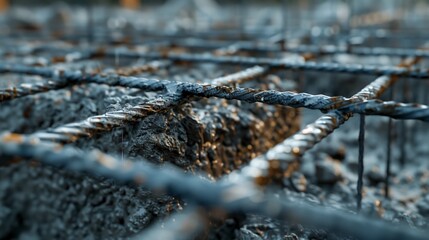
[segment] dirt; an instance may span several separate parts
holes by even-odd
[[[83,149],[97,148],[119,158],[124,157],[137,161],[143,159],[159,164],[169,162],[181,167],[185,170],[201,172],[202,176],[212,179],[217,178],[232,171],[296,131],[299,123],[298,112],[291,108],[249,104],[236,101],[228,101],[217,99],[201,99],[175,108],[161,114],[154,114],[138,122],[89,139],[85,138],[72,144]],[[110,180],[92,178],[84,175],[71,173],[45,166],[20,163],[0,168],[2,180],[1,210],[1,222],[8,222],[1,233],[2,238],[23,238],[27,237],[73,239],[79,238],[114,239],[129,237],[143,229],[157,219],[162,218],[181,208],[183,203],[169,196],[159,195],[130,186],[119,186]],[[29,96],[2,103],[1,129],[21,133],[29,133],[82,120],[91,116],[140,104],[158,95],[158,93],[143,93],[137,90],[93,84],[86,84]],[[282,88],[281,83],[269,81],[265,78],[245,85],[260,88]],[[190,79],[196,79],[179,69],[174,68],[166,71],[176,73],[176,78],[184,79],[178,72]],[[205,77],[213,77],[220,72],[215,71]],[[33,77],[19,76],[24,79]]]
[[[136,123],[113,129],[109,132],[78,140],[73,145],[84,150],[97,148],[118,158],[126,158],[136,161],[146,160],[157,164],[172,163],[186,171],[213,180],[231,172],[292,134],[301,126],[312,122],[323,113],[308,110],[298,111],[289,108],[215,99],[198,99],[162,113],[154,114]],[[36,161],[27,163],[17,161],[13,164],[0,166],[0,239],[125,239],[133,236],[157,221],[187,206],[182,200],[131,186],[123,186],[107,179],[97,178],[40,165]],[[225,11],[209,11],[203,6],[196,12],[183,12],[162,8],[163,15],[149,7],[141,13],[110,8],[96,8],[93,16],[97,31],[91,36],[87,35],[87,9],[57,5],[39,9],[39,14],[32,14],[31,10],[16,9],[0,16],[0,24],[10,35],[2,39],[1,59],[13,63],[106,73],[130,73],[137,76],[178,81],[207,82],[214,78],[242,70],[245,66],[230,66],[211,64],[168,63],[152,72],[137,70],[148,61],[124,59],[119,55],[112,59],[92,59],[66,63],[62,51],[41,50],[31,54],[28,47],[42,43],[48,46],[72,47],[105,46],[107,42],[127,48],[132,40],[140,44],[144,39],[146,46],[135,46],[130,49],[147,50],[163,42],[158,38],[139,39],[138,33],[128,37],[122,30],[163,29],[170,35],[181,34],[182,30],[204,30],[213,20],[218,26],[238,24],[236,8],[229,8]],[[361,214],[391,222],[397,222],[415,229],[428,227],[429,209],[427,147],[426,125],[413,121],[395,121],[392,136],[392,172],[389,198],[384,197],[384,191],[387,133],[387,117],[367,117],[365,149],[364,193]],[[83,120],[92,116],[137,105],[164,94],[96,84],[81,84],[0,103],[0,130],[26,134]],[[358,120],[356,116],[303,156],[300,168],[290,179],[285,179],[278,193],[288,201],[306,201],[357,214],[356,201]],[[200,238],[213,239],[354,239],[353,237],[297,223],[282,222],[261,216],[241,215],[213,221],[210,230]],[[296,83],[286,79],[295,79],[302,91],[315,94],[351,96],[376,77],[308,72],[278,71],[239,86],[265,89],[288,90]],[[325,29],[326,38],[312,35],[322,30],[313,23],[329,24],[330,18],[317,21],[328,10],[318,11],[313,9],[300,12],[293,8],[287,10],[295,18],[307,18],[298,24],[298,31],[312,32],[303,42],[333,44],[330,38],[338,26]],[[428,103],[425,94],[427,83],[401,79],[397,84],[394,97],[395,101]],[[281,27],[282,21],[281,8],[255,6],[247,8],[249,26],[256,25]],[[395,65],[402,59],[383,57],[357,57],[341,54],[334,57],[322,56],[314,61]],[[0,88],[17,86],[22,83],[43,82],[47,80],[40,77],[1,73]],[[368,43],[369,46],[415,47],[417,41],[388,41],[383,37]],[[253,54],[238,52],[233,55],[283,58],[292,56],[283,53]],[[174,52],[203,53],[176,46]],[[402,166],[399,161],[404,152],[406,165]],[[296,27],[292,20],[285,25]],[[417,15],[413,21],[423,21]],[[146,21],[133,21],[146,17]],[[427,67],[425,60],[420,66]],[[200,38],[210,38],[203,34]],[[61,28],[68,30],[60,33]]]

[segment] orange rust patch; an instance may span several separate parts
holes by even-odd
[[[13,133],[9,133],[2,137],[2,141],[6,142],[21,143],[22,143],[24,139],[22,135]]]
[[[97,161],[103,165],[104,166],[108,168],[112,169],[116,167],[116,163],[115,160],[108,156],[104,154],[100,153],[98,153],[97,156]]]
[[[132,9],[138,9],[140,6],[140,1],[138,0],[120,0],[120,5],[125,8]]]
[[[66,61],[65,56],[55,56],[51,58],[52,63],[62,63]]]
[[[0,0],[0,11],[4,11],[8,9],[9,7],[9,0]]]
[[[105,56],[105,52],[106,52],[105,48],[101,47],[97,49],[92,55],[93,58],[100,58]]]
[[[289,177],[291,176],[293,172],[295,172],[299,169],[299,165],[298,161],[294,161],[294,162],[288,164],[287,168],[284,173],[284,177]]]
[[[303,57],[305,61],[308,61],[316,58],[316,56],[314,54],[310,53],[306,53],[301,56]]]
[[[255,184],[259,186],[263,186],[268,185],[268,184],[270,181],[267,177],[261,176],[259,176],[254,179]]]

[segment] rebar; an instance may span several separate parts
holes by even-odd
[[[363,102],[351,104],[343,108],[339,108],[339,110],[345,110],[343,111],[369,115],[375,115],[388,116],[395,119],[409,119],[420,120],[425,122],[429,122],[429,109],[427,105],[416,104],[412,103],[399,103],[392,101],[369,100]]]
[[[186,97],[182,96],[181,91],[193,91],[195,96],[205,96],[196,94],[202,89],[190,88],[193,86],[203,86],[198,84],[182,83],[179,85],[173,82],[168,82],[155,80],[143,81],[137,81],[136,78],[118,77],[109,83],[114,85],[139,86],[140,89],[151,90],[158,90],[172,88],[173,93],[164,94],[159,97],[126,109],[108,112],[102,115],[92,116],[80,122],[66,124],[58,127],[37,132],[31,135],[46,141],[50,141],[68,143],[73,142],[82,137],[90,137],[95,134],[109,131],[115,127],[119,127],[132,122],[136,122],[150,115],[166,111],[195,99],[191,97]],[[266,68],[254,67],[224,77],[215,79],[218,84],[223,84],[240,83],[261,75],[266,72]],[[73,73],[63,72],[62,75],[66,80],[73,80],[86,81],[90,79],[94,82],[100,83],[105,82],[108,78],[97,76],[86,77],[79,72]],[[222,89],[228,87],[212,86],[211,89],[206,89],[203,91],[209,95],[213,92],[220,94],[223,92],[215,89]],[[52,74],[48,70],[38,71],[33,71],[35,69],[29,69],[33,72],[40,72],[47,75]],[[245,93],[237,96],[245,97]]]
[[[331,111],[319,118],[313,123],[306,126],[300,131],[272,148],[264,154],[253,159],[248,166],[244,167],[239,175],[252,179],[258,185],[265,185],[277,180],[290,176],[292,172],[296,171],[299,166],[299,159],[305,152],[313,147],[351,117],[353,113],[349,111],[339,110],[340,109]],[[379,97],[387,88],[396,82],[398,78],[393,76],[381,76],[369,84],[360,91],[351,97],[351,101],[355,104]],[[406,59],[400,65],[404,67],[410,67],[417,63],[419,59]]]
[[[359,146],[358,157],[358,171],[357,192],[357,208],[359,212],[361,210],[362,194],[363,183],[364,163],[364,150],[365,130],[365,115],[360,115],[360,124],[358,142]]]
[[[290,45],[282,49],[282,47],[274,45],[269,45],[263,42],[258,43],[242,41],[240,42],[236,42],[234,47],[236,51],[261,52],[284,52],[304,54],[308,53],[320,55],[347,54],[362,56],[378,56],[401,57],[412,57],[429,58],[429,51],[422,49],[396,48],[380,47],[369,47],[353,46],[348,48],[346,47],[334,45],[307,45],[301,44],[296,46]],[[199,39],[185,39],[187,40],[176,41],[172,44],[176,46],[180,46],[192,49],[220,48],[228,44],[226,41],[206,41]]]
[[[135,77],[93,75],[87,75],[79,71],[72,72],[52,70],[48,68],[38,68],[18,65],[10,66],[4,66],[0,64],[0,71],[16,73],[21,73],[58,78],[62,81],[67,81],[79,83],[92,83],[107,84],[113,86],[121,86],[139,89],[149,91],[157,91],[169,89],[173,89],[179,93],[189,94],[194,96],[203,97],[217,97],[230,100],[234,99],[253,103],[258,102],[275,105],[282,105],[296,108],[303,107],[310,109],[316,109],[324,111],[335,109],[345,112],[356,113],[368,115],[377,115],[388,116],[397,119],[414,119],[429,122],[429,110],[426,105],[399,103],[391,101],[385,102],[378,100],[361,101],[360,99],[365,95],[373,95],[374,92],[386,87],[379,84],[385,81],[388,76],[381,77],[376,80],[372,86],[368,86],[365,90],[361,92],[361,97],[346,98],[341,96],[312,95],[305,93],[298,93],[287,91],[281,92],[273,90],[260,90],[248,88],[238,88],[218,85],[237,83],[253,79],[265,73],[268,69],[257,66],[232,74],[212,80],[215,85],[194,83],[176,82],[165,80],[151,79]],[[4,90],[3,97],[6,100],[14,96],[20,96],[57,89],[65,86],[65,83],[61,83],[49,82],[48,85],[35,84],[27,85],[23,85],[23,89],[9,90]]]
[[[209,54],[182,54],[172,53],[140,52],[120,51],[121,57],[128,58],[164,59],[167,59],[172,61],[195,62],[203,62],[223,64],[255,65],[268,66],[274,68],[293,70],[298,70],[315,71],[344,73],[355,74],[384,75],[389,75],[406,76],[412,78],[429,78],[428,70],[424,69],[418,70],[411,70],[405,67],[399,66],[381,66],[373,65],[351,64],[344,64],[324,62],[323,63],[313,62],[296,62],[286,61],[282,59],[263,58],[228,56],[217,56]],[[110,50],[101,51],[97,51],[97,55],[103,55],[107,57],[113,57],[115,53]]]
[[[102,42],[108,44],[102,47],[79,48],[42,45],[18,50],[16,55],[36,54],[40,51],[61,51],[65,56],[39,57],[47,64],[105,58],[115,58],[115,65],[119,66],[119,57],[134,59],[166,59],[168,64],[185,62],[226,64],[252,67],[239,72],[213,79],[207,84],[133,77],[141,72],[158,70],[165,63],[157,61],[130,68],[116,68],[115,74],[64,70],[21,65],[13,63],[0,63],[0,73],[12,73],[36,75],[49,78],[50,82],[23,85],[13,88],[0,90],[0,103],[11,99],[79,84],[94,83],[134,88],[144,91],[161,91],[160,95],[134,106],[96,116],[92,116],[80,122],[71,123],[26,135],[7,133],[0,136],[0,161],[12,164],[23,159],[34,161],[98,178],[109,179],[122,184],[146,188],[153,191],[169,194],[184,200],[188,205],[185,211],[172,216],[167,220],[166,229],[160,228],[164,223],[158,222],[135,239],[170,238],[196,238],[210,218],[203,212],[212,210],[231,216],[249,213],[324,228],[363,239],[427,239],[427,232],[375,220],[364,215],[346,213],[323,206],[306,203],[304,197],[297,197],[302,203],[291,202],[286,194],[272,186],[260,190],[259,186],[281,181],[290,176],[299,166],[302,155],[321,141],[356,113],[360,114],[357,196],[357,210],[361,209],[363,184],[365,121],[365,115],[389,116],[385,195],[388,196],[390,171],[392,119],[413,119],[429,122],[429,107],[424,105],[377,100],[381,94],[401,77],[429,79],[429,69],[413,66],[422,58],[429,58],[429,51],[421,49],[374,47],[357,47],[349,45],[352,35],[349,28],[345,35],[327,34],[316,39],[312,34],[304,35],[311,42],[317,42],[347,39],[347,45],[303,45],[303,38],[298,45],[287,45],[289,33],[284,20],[281,31],[281,46],[265,42],[273,33],[269,28],[247,31],[242,17],[239,34],[236,30],[184,33],[155,30],[119,30],[121,34],[132,35],[129,42],[137,43],[136,49],[115,46],[115,34],[103,30],[91,33],[92,17],[89,17],[90,25],[84,27],[81,35],[87,36],[89,42],[98,42],[99,36],[103,36]],[[150,115],[171,110],[184,104],[212,97],[250,102],[320,110],[325,114],[312,123],[306,126],[299,132],[252,160],[249,165],[222,178],[216,183],[183,172],[183,170],[167,164],[159,167],[140,159],[135,162],[128,160],[120,160],[97,151],[85,152],[73,147],[60,145],[52,142],[67,143],[134,122],[138,122]],[[240,83],[254,79],[276,70],[291,70],[301,74],[305,71],[316,71],[334,73],[382,75],[352,97],[316,95],[301,92],[266,90],[237,87]],[[315,56],[338,54],[365,56],[413,57],[397,66],[316,62],[306,61]],[[298,61],[276,58],[261,58],[236,56],[240,51],[261,52],[280,57],[284,53],[310,53]],[[195,54],[174,52],[176,46],[189,48],[190,52],[196,48],[217,50],[211,53]],[[71,40],[79,39],[79,33],[60,37]],[[358,33],[366,41],[371,40],[368,31]],[[230,39],[230,41],[206,41],[212,37]],[[43,33],[36,32],[25,36],[39,38]],[[401,144],[401,163],[405,154],[405,145]],[[140,35],[151,38],[142,42],[137,40]],[[383,21],[390,21],[398,17],[384,16]],[[413,41],[411,33],[404,33],[409,41]],[[366,17],[377,16],[381,13],[371,13]],[[201,38],[189,40],[189,35]],[[351,16],[348,23],[350,28],[353,22]],[[405,126],[403,122],[401,131],[405,134]],[[4,51],[5,56],[15,54]],[[265,39],[254,39],[262,35]],[[246,41],[250,36],[253,41]],[[163,37],[159,42],[157,36]]]
[[[58,127],[30,134],[45,141],[50,141],[67,143],[75,141],[82,137],[90,137],[96,134],[109,131],[116,127],[122,126],[128,123],[140,121],[141,119],[153,114],[163,112],[185,103],[188,100],[183,98],[176,94],[166,94],[135,106],[121,110],[108,112],[102,115],[92,116],[80,122],[69,123]]]
[[[366,217],[347,213],[318,205],[309,204],[302,202],[289,202],[270,192],[265,193],[249,186],[245,182],[229,184],[209,182],[198,177],[186,174],[182,170],[172,166],[157,167],[147,162],[134,162],[127,160],[119,160],[95,150],[91,152],[85,152],[69,146],[62,147],[56,144],[42,142],[38,139],[15,134],[6,133],[0,137],[0,156],[2,161],[12,158],[20,157],[26,160],[36,160],[42,163],[72,171],[81,173],[85,172],[95,177],[104,177],[115,180],[119,183],[125,184],[130,183],[158,192],[164,192],[186,200],[190,203],[210,209],[222,209],[230,214],[246,212],[285,220],[294,221],[298,220],[306,224],[325,228],[365,239],[377,239],[384,237],[391,239],[426,239],[427,233],[415,229],[411,230],[404,226],[392,224]]]
[[[6,101],[21,97],[53,90],[57,90],[65,87],[69,84],[65,81],[47,81],[49,82],[37,83],[30,83],[20,84],[20,86],[3,89],[0,89],[0,103]]]

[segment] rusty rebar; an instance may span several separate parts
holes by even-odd
[[[185,103],[194,100],[192,97],[186,97],[182,95],[182,91],[189,90],[189,84],[183,82],[183,88],[172,82],[167,83],[157,80],[149,81],[147,82],[140,82],[139,87],[148,90],[154,90],[167,89],[171,86],[174,89],[172,93],[163,94],[156,98],[132,107],[127,108],[120,110],[108,112],[102,115],[92,116],[80,122],[76,122],[67,124],[54,128],[40,131],[32,134],[33,136],[46,141],[51,141],[67,143],[75,141],[82,137],[90,137],[95,134],[108,131],[116,127],[119,127],[132,122],[136,122],[150,115],[166,111]],[[246,81],[266,73],[266,68],[255,67],[217,79],[216,80],[218,84],[227,84]],[[135,84],[136,79],[127,77],[118,77],[109,83],[121,85],[125,83]],[[73,73],[63,72],[62,75],[68,80],[81,80],[86,78],[80,73]],[[91,79],[95,82],[105,81],[107,79],[99,76],[93,77],[90,76],[85,79]],[[227,87],[221,87],[213,86],[212,89],[222,89]],[[210,89],[206,89],[206,93],[210,94]],[[196,93],[200,90],[192,88]],[[42,72],[49,73],[47,70]],[[197,93],[193,95],[199,96]]]
[[[6,101],[21,97],[53,90],[57,90],[65,87],[69,84],[65,81],[46,81],[48,82],[32,83],[24,83],[19,85],[19,86],[7,88],[5,89],[0,89],[0,103]]]
[[[429,78],[428,70],[424,69],[416,70],[411,70],[403,66],[382,66],[374,65],[352,64],[345,64],[326,62],[298,62],[286,61],[281,59],[246,57],[232,56],[217,56],[210,54],[187,54],[148,52],[134,52],[122,50],[120,53],[122,58],[135,58],[158,59],[167,59],[172,61],[195,62],[205,62],[223,64],[254,65],[266,66],[274,68],[293,70],[320,71],[325,72],[331,72],[355,74],[384,75],[390,75],[405,76],[413,78]],[[96,55],[103,55],[106,57],[114,57],[115,52],[112,50],[98,50]]]
[[[358,171],[357,192],[357,208],[359,212],[361,209],[363,181],[364,165],[364,150],[365,130],[365,115],[360,114],[360,123],[359,132],[358,143],[359,147],[358,154]]]
[[[269,150],[264,154],[257,157],[250,161],[249,165],[243,168],[239,176],[251,179],[258,185],[265,185],[277,180],[287,177],[299,167],[300,157],[308,150],[318,143],[346,121],[353,115],[353,112],[337,109],[331,111],[319,118],[313,123],[309,124],[300,131],[289,138],[278,144]],[[367,100],[379,97],[386,89],[397,81],[397,77],[384,75],[379,77],[365,87],[360,91],[351,97],[351,102],[356,105]],[[410,67],[417,63],[419,59],[407,59],[400,64],[404,67]]]
[[[354,103],[339,109],[344,111],[368,115],[375,115],[388,116],[395,119],[409,119],[420,120],[425,122],[429,122],[429,107],[426,105],[417,104],[413,103],[400,103],[392,101],[370,100],[361,102],[357,103]]]
[[[231,183],[214,183],[204,180],[197,176],[185,174],[181,168],[165,165],[161,167],[142,161],[134,162],[127,160],[119,160],[95,150],[91,152],[85,152],[69,146],[62,147],[56,144],[43,142],[38,139],[21,135],[7,133],[0,136],[0,161],[6,161],[12,157],[16,162],[17,157],[27,160],[36,160],[42,163],[75,172],[86,173],[94,177],[103,177],[112,179],[121,184],[132,184],[158,192],[164,192],[183,199],[190,203],[209,209],[221,209],[230,214],[241,213],[257,214],[289,221],[297,221],[314,226],[322,227],[328,230],[349,234],[362,239],[378,239],[383,237],[390,239],[426,239],[427,233],[414,229],[410,229],[401,225],[393,224],[359,215],[355,215],[319,205],[315,205],[302,202],[290,202],[269,191],[263,192],[247,184],[249,182]]]

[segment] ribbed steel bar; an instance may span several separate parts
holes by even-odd
[[[313,95],[305,93],[297,93],[288,91],[282,92],[271,90],[259,90],[248,88],[237,88],[219,85],[243,82],[260,76],[265,73],[268,69],[258,66],[252,67],[245,70],[212,80],[215,85],[193,83],[175,82],[167,80],[160,80],[134,77],[91,75],[86,75],[78,71],[74,72],[65,71],[61,72],[52,70],[48,68],[38,68],[15,65],[9,68],[4,68],[0,63],[0,71],[5,71],[19,73],[34,74],[47,77],[55,76],[63,81],[68,81],[82,83],[88,82],[129,87],[150,91],[154,91],[165,90],[169,88],[174,89],[185,94],[202,97],[215,97],[240,100],[252,103],[257,102],[268,104],[275,104],[293,107],[304,107],[310,109],[318,109],[324,111],[338,109],[343,112],[357,113],[368,115],[376,115],[389,116],[396,119],[415,119],[425,121],[429,121],[427,105],[408,104],[393,102],[384,102],[379,100],[365,101],[360,101],[373,94],[378,89],[375,85],[379,85],[386,81],[387,76],[378,78],[373,86],[369,87],[362,92],[360,97],[347,98],[339,96]],[[29,86],[26,89],[29,94],[36,93],[38,88],[33,88]],[[9,95],[12,90],[8,90],[5,94]],[[17,97],[21,94],[16,93]]]
[[[429,58],[429,51],[421,49],[399,48],[375,47],[351,47],[349,48],[341,46],[331,45],[305,45],[301,44],[296,46],[286,46],[283,48],[277,45],[267,44],[263,42],[257,43],[245,41],[241,41],[236,43],[230,48],[237,51],[262,52],[278,52],[303,53],[309,53],[321,55],[344,54],[348,54],[366,56],[380,56],[403,57],[414,57]],[[176,46],[180,46],[193,49],[197,48],[198,49],[219,48],[228,44],[228,42],[222,41],[204,41],[200,39],[192,39],[188,40],[177,41],[173,43]]]
[[[188,206],[185,210],[171,215],[167,220],[162,220],[154,224],[147,229],[140,233],[130,239],[134,240],[161,239],[168,239],[183,240],[196,239],[201,232],[203,232],[205,228],[208,224],[207,216],[203,214],[202,210],[192,206]]]
[[[255,67],[248,68],[242,71],[213,79],[210,83],[214,85],[221,85],[236,84],[241,83],[250,79],[253,79],[264,74],[268,71],[268,68],[259,66],[253,66]]]
[[[113,86],[124,86],[149,91],[156,91],[172,89],[185,94],[202,97],[215,97],[240,100],[252,103],[259,102],[269,104],[276,104],[294,107],[305,107],[311,109],[329,110],[348,103],[348,99],[343,97],[332,97],[324,95],[313,95],[305,93],[297,93],[288,91],[282,92],[271,90],[259,90],[248,88],[237,88],[225,86],[217,86],[223,84],[240,83],[259,76],[266,72],[267,68],[255,66],[233,74],[218,78],[213,80],[214,85],[208,84],[188,83],[135,77],[115,76],[107,76],[92,74],[86,74],[79,71],[59,71],[48,68],[37,68],[28,66],[4,64],[0,64],[0,72],[6,72],[37,75],[47,77],[52,77],[67,81],[83,83],[87,82],[94,83],[105,84]]]
[[[210,209],[221,209],[230,214],[241,213],[257,214],[289,221],[298,222],[308,225],[322,227],[335,232],[343,233],[363,239],[426,239],[427,233],[414,229],[410,229],[400,225],[388,223],[359,215],[355,215],[317,205],[308,204],[303,202],[290,202],[273,193],[260,191],[245,182],[238,184],[214,183],[204,180],[199,177],[186,174],[182,170],[172,166],[159,167],[143,161],[135,162],[127,160],[119,160],[98,151],[85,152],[69,146],[63,147],[56,144],[42,142],[36,138],[28,138],[21,135],[7,133],[0,136],[0,160],[5,161],[10,158],[16,159],[20,158],[40,161],[41,163],[80,173],[86,173],[95,177],[103,177],[114,180],[119,183],[133,184],[147,188],[152,191],[163,192],[179,197],[191,204],[195,204]]]
[[[358,171],[357,192],[357,208],[359,212],[361,209],[362,198],[363,188],[363,183],[364,163],[364,149],[365,143],[364,145],[365,135],[365,115],[360,115],[360,124],[358,142],[359,147],[358,154]]]
[[[70,49],[71,53],[67,55],[68,61],[75,60],[82,60],[86,58],[99,57],[105,56],[108,57],[116,57],[119,55],[123,58],[167,59],[175,61],[198,62],[207,62],[228,64],[255,65],[267,66],[277,68],[296,70],[303,70],[359,74],[382,75],[397,75],[415,78],[429,78],[428,69],[419,69],[411,70],[403,67],[397,66],[361,65],[363,64],[345,64],[325,62],[296,62],[284,61],[283,59],[263,58],[232,56],[220,56],[207,53],[203,54],[170,53],[166,52],[152,52],[132,51],[119,48],[108,49],[98,48],[100,49],[84,50]],[[361,55],[377,55],[400,56],[429,57],[429,51],[423,50],[380,48],[371,48],[357,47],[350,50],[344,48],[344,53],[349,53]],[[330,46],[315,47],[309,46],[300,46],[288,49],[286,50],[300,53],[308,53],[327,54],[340,53],[343,51],[340,47]],[[236,44],[236,48],[241,48],[240,44]]]
[[[383,66],[373,65],[351,64],[345,64],[325,62],[321,63],[317,62],[296,62],[286,61],[282,59],[262,58],[231,56],[217,56],[209,54],[187,54],[147,52],[134,52],[122,50],[119,54],[124,58],[136,58],[159,59],[166,59],[174,61],[195,62],[205,62],[223,64],[256,65],[267,66],[275,68],[297,70],[332,72],[358,74],[383,75],[390,75],[405,76],[415,78],[429,78],[429,74],[427,69],[415,70],[411,70],[405,67],[399,66]],[[112,57],[119,52],[105,49],[107,50],[103,51],[97,50],[97,55],[103,55],[108,57]]]
[[[421,120],[429,123],[429,107],[426,105],[402,103],[399,103],[392,101],[370,100],[359,103],[355,103],[339,109],[343,111],[356,113],[368,115],[377,115],[388,116],[395,119],[410,119]]]
[[[187,100],[176,94],[166,94],[135,106],[121,110],[108,112],[102,115],[92,116],[80,122],[69,123],[55,128],[44,130],[30,134],[33,136],[46,141],[65,142],[73,142],[82,137],[90,137],[95,134],[108,131],[116,127],[122,126],[128,123],[140,121],[142,119],[153,114],[163,112],[185,103]]]
[[[108,112],[102,115],[92,116],[80,122],[66,124],[58,127],[37,132],[31,135],[46,141],[65,142],[73,142],[82,137],[90,137],[94,134],[109,131],[114,128],[133,122],[137,122],[146,117],[153,114],[163,112],[190,101],[194,99],[191,97],[185,97],[181,92],[192,89],[197,93],[204,87],[203,85],[182,83],[179,87],[175,82],[170,82],[166,83],[161,81],[155,80],[147,82],[140,82],[140,88],[147,90],[156,90],[173,88],[173,93],[164,94],[159,97],[126,109],[116,111]],[[217,83],[223,84],[246,81],[255,77],[259,76],[265,72],[265,68],[255,67],[217,79]],[[96,76],[84,77],[80,72],[74,73],[63,72],[62,75],[66,80],[74,80],[91,79],[95,82],[103,81],[107,78]],[[129,83],[134,84],[138,78],[120,77],[116,77],[117,81],[112,85],[123,85],[117,83]],[[211,86],[211,89],[222,89],[228,87],[218,86]],[[205,89],[205,93],[209,94],[216,90]],[[197,89],[188,87],[195,85],[200,86]],[[42,71],[45,73],[49,73],[49,71]],[[200,95],[194,94],[195,97]]]
[[[150,79],[142,78],[141,82],[138,78],[130,77],[123,77],[115,75],[91,74],[85,73],[81,71],[73,71],[61,70],[44,67],[35,67],[23,65],[15,64],[0,64],[0,73],[12,73],[21,74],[36,75],[48,78],[57,79],[61,81],[66,81],[71,83],[92,83],[105,84],[113,86],[121,86],[133,88],[138,88],[143,90],[152,91],[156,91],[165,90],[167,85],[173,83],[169,81],[165,82],[160,80],[154,79]]]
[[[21,84],[18,86],[4,89],[0,89],[0,103],[6,101],[25,96],[49,91],[53,90],[57,90],[65,87],[69,84],[65,81],[47,81],[49,82],[39,83],[29,83]]]
[[[393,136],[394,124],[392,118],[389,118],[387,128],[387,137],[386,158],[385,177],[384,194],[385,198],[389,198],[390,188],[390,182],[392,155],[392,139],[395,137]],[[395,89],[393,85],[390,90],[389,99],[394,99],[395,91]]]
[[[259,185],[266,185],[273,181],[280,180],[284,177],[287,177],[299,167],[299,159],[306,151],[310,149],[331,133],[337,128],[350,118],[354,113],[340,109],[331,111],[319,118],[313,123],[309,124],[300,131],[289,138],[278,144],[264,154],[257,157],[250,161],[249,165],[243,168],[240,173],[236,173],[234,177],[243,181],[242,177],[250,179]],[[369,84],[360,91],[351,97],[351,102],[355,104],[379,97],[387,88],[396,82],[398,78],[394,76],[381,76]],[[403,61],[400,65],[407,68],[412,66],[417,63],[419,59],[412,58]]]
[[[165,89],[165,85],[160,85],[158,80],[152,80],[148,79],[144,82],[148,85],[140,83],[137,81],[124,81],[124,83],[111,81],[108,77],[98,76],[87,79],[85,78],[86,74],[77,72],[69,72],[61,76],[64,72],[47,68],[35,68],[17,65],[8,72],[31,74],[56,79],[53,81],[49,81],[42,83],[26,83],[19,86],[5,89],[0,89],[0,102],[2,102],[21,97],[38,93],[61,89],[73,84],[77,84],[81,83],[90,82],[102,84],[103,83],[113,85],[132,87],[137,85],[140,89],[157,91]],[[154,71],[164,66],[169,63],[154,61],[135,68],[119,69],[117,71],[119,75],[129,75],[134,74],[137,72]],[[0,72],[6,72],[6,69],[0,67]]]
[[[135,58],[158,59],[166,59],[174,61],[195,62],[206,62],[224,64],[253,65],[268,66],[268,67],[292,70],[299,70],[314,71],[331,72],[357,74],[382,75],[391,75],[404,76],[412,78],[429,78],[429,74],[428,69],[417,69],[411,70],[401,66],[384,66],[374,65],[352,64],[345,64],[326,62],[296,62],[286,61],[282,59],[264,58],[233,56],[218,56],[210,54],[191,54],[182,53],[180,54],[174,53],[142,52],[132,51],[121,49],[96,49],[98,50],[82,51],[81,55],[77,56],[81,61],[86,55],[88,58],[95,57],[111,57],[115,58],[119,55],[123,58]]]

